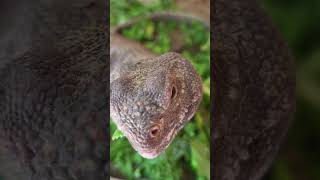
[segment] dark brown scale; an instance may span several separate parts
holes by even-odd
[[[286,45],[266,15],[254,0],[215,0],[212,8],[213,30],[212,72],[213,76],[213,125],[212,133],[213,163],[211,167],[213,174],[213,179],[224,180],[256,180],[261,178],[270,166],[287,132],[290,120],[293,116],[295,108],[295,76],[293,60]]]
[[[107,107],[108,66],[106,61],[108,52],[106,45],[108,38],[105,25],[106,15],[106,1],[92,0],[53,1],[49,0],[34,2],[20,0],[13,3],[5,0],[5,6],[11,10],[0,16],[4,17],[13,18],[7,32],[0,32],[0,80],[0,176],[4,176],[4,180],[38,180],[107,179],[107,150],[108,138]],[[19,38],[17,30],[26,38]]]

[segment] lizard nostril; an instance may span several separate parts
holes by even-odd
[[[157,126],[152,127],[150,131],[150,135],[151,137],[155,137],[159,134],[160,130],[159,126],[155,125]]]

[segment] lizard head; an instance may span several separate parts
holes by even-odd
[[[158,57],[138,61],[128,68],[126,74],[112,82],[111,86],[110,103],[111,116],[118,128],[122,131],[136,151],[142,156],[146,158],[154,158],[161,154],[169,145],[177,134],[192,117],[197,109],[202,97],[202,84],[199,76],[189,62],[176,53],[168,53]]]

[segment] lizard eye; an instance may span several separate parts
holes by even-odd
[[[150,135],[151,137],[155,137],[159,134],[160,130],[160,127],[157,125],[153,126],[150,130]]]
[[[176,88],[177,87],[173,86],[171,92],[171,99],[174,99],[175,98],[177,93]]]

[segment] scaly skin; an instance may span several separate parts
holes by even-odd
[[[107,179],[107,160],[108,136],[106,119],[107,115],[107,91],[106,87],[108,80],[107,51],[106,44],[107,40],[105,22],[106,5],[105,1],[80,0],[62,1],[43,0],[38,2],[18,1],[10,7],[18,7],[8,12],[7,17],[17,17],[11,23],[7,30],[1,33],[0,86],[0,175],[4,176],[5,180],[38,180]],[[13,34],[20,30],[21,37],[30,37],[21,39]],[[26,8],[22,12],[21,7]]]
[[[115,31],[111,35],[110,45],[111,51],[110,98],[110,108],[112,119],[127,138],[135,150],[142,156],[146,158],[154,158],[161,154],[169,145],[176,135],[193,116],[200,103],[202,95],[202,84],[199,76],[189,62],[176,53],[168,53],[158,56],[145,49],[141,44],[126,39]]]
[[[275,29],[254,0],[215,0],[212,8],[213,30],[213,60],[212,64],[213,82],[213,122],[212,137],[213,159],[212,170],[213,179],[222,180],[256,180],[261,178],[270,166],[287,132],[289,121],[293,116],[295,108],[295,77],[293,59],[288,51],[287,45],[283,42]]]

